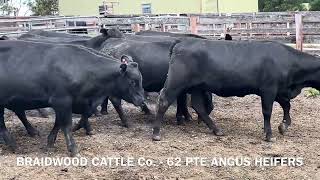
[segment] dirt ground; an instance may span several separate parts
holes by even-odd
[[[100,158],[109,156],[126,157],[132,157],[136,160],[141,157],[153,160],[159,164],[150,167],[137,165],[132,167],[98,166],[88,165],[79,167],[75,166],[42,166],[38,167],[26,166],[17,166],[17,157],[25,157],[38,158],[47,156],[55,158],[68,156],[63,134],[59,133],[54,152],[46,152],[46,138],[52,128],[54,115],[49,118],[28,117],[41,133],[40,137],[33,138],[28,136],[23,126],[12,113],[6,113],[6,120],[9,130],[15,137],[19,147],[16,153],[10,152],[5,145],[0,144],[0,179],[115,179],[271,179],[320,179],[320,122],[319,118],[320,112],[320,98],[307,98],[302,94],[292,101],[291,115],[294,122],[285,136],[279,134],[277,128],[282,119],[282,111],[279,105],[275,102],[272,120],[272,126],[274,134],[274,142],[270,143],[263,141],[262,118],[259,96],[247,96],[243,98],[232,97],[228,98],[215,97],[215,109],[211,116],[215,118],[226,134],[224,137],[217,137],[211,134],[206,126],[197,122],[196,114],[193,113],[193,121],[183,126],[176,126],[174,106],[170,108],[165,117],[166,121],[162,129],[162,141],[158,142],[151,141],[151,125],[145,122],[155,117],[142,114],[139,109],[131,105],[125,104],[124,108],[131,122],[131,128],[127,129],[119,126],[119,119],[114,109],[110,107],[109,115],[90,119],[95,132],[94,136],[86,136],[83,130],[76,132],[74,136],[79,147],[81,157],[91,160],[96,157]],[[230,166],[224,167],[192,165],[186,166],[184,161],[186,157],[202,157],[206,158],[221,157],[261,157],[302,157],[304,165],[299,167],[262,167],[252,165],[248,166]],[[160,162],[166,162],[171,157],[177,157],[182,159],[181,166],[170,166],[165,163],[160,165]]]

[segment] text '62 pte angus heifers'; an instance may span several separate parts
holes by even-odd
[[[160,140],[160,128],[165,112],[173,101],[182,90],[195,86],[211,92],[223,97],[236,96],[242,97],[251,94],[255,94],[261,97],[261,102],[264,121],[264,130],[266,134],[266,140],[271,142],[272,133],[270,121],[274,101],[278,102],[284,110],[284,121],[279,125],[279,130],[283,135],[292,122],[289,114],[290,108],[290,100],[296,97],[304,87],[313,87],[320,90],[320,59],[287,46],[276,42],[256,41],[214,41],[194,39],[180,42],[176,44],[172,52],[170,65],[167,79],[164,87],[160,94],[157,113],[153,126],[153,140]],[[214,132],[220,132],[221,130],[215,123],[207,122]]]
[[[108,95],[124,99],[136,105],[140,105],[144,100],[142,84],[142,77],[137,63],[122,64],[117,60],[102,54],[92,49],[88,49],[84,47],[69,45],[56,45],[44,43],[19,41],[1,41],[0,46],[0,133],[7,145],[14,150],[17,147],[15,141],[6,128],[4,121],[4,107],[16,111],[20,111],[39,108],[51,107],[55,110],[56,118],[54,126],[48,137],[48,147],[53,147],[58,131],[61,129],[64,133],[68,149],[72,156],[77,155],[77,148],[71,132],[72,120],[72,113],[82,114],[82,117],[90,117],[99,103]],[[90,128],[89,124],[85,124],[86,128]]]

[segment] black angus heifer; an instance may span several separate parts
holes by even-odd
[[[187,34],[175,33],[165,32],[161,32],[148,30],[146,31],[142,31],[135,33],[135,35],[148,36],[161,36],[178,37],[183,37],[181,38],[188,37],[203,39],[207,39],[204,37],[199,35],[193,34]]]
[[[162,89],[166,79],[168,71],[169,65],[170,50],[175,44],[178,40],[177,38],[167,37],[151,37],[137,36],[131,35],[133,36],[127,36],[124,38],[111,38],[105,41],[101,50],[103,53],[119,58],[123,54],[127,54],[132,57],[134,61],[138,63],[143,79],[143,87],[146,92],[158,92]],[[197,103],[192,105],[194,109],[200,109],[197,111],[200,116],[204,116],[208,117],[213,107],[212,106],[211,94],[204,92],[197,92],[195,88],[193,93],[191,95],[192,99],[196,99],[192,102]],[[186,106],[185,97],[187,92],[182,92],[177,99],[177,113],[176,115],[178,124],[181,124],[184,119],[188,121],[191,117]]]
[[[223,97],[236,96],[242,97],[246,95],[253,94],[259,95],[261,98],[264,121],[264,130],[266,134],[266,140],[271,142],[272,134],[270,119],[274,101],[278,102],[282,107],[284,111],[284,121],[280,124],[279,129],[282,134],[287,130],[291,123],[291,119],[289,115],[290,105],[290,100],[298,95],[304,87],[312,87],[320,89],[320,60],[314,56],[304,53],[282,44],[274,42],[244,41],[235,42],[227,41],[205,41],[192,40],[179,43],[175,46],[172,53],[170,66],[165,86],[160,94],[156,116],[153,126],[153,140],[160,140],[160,128],[165,112],[172,102],[183,89],[196,85],[200,86],[204,89]],[[215,132],[220,130],[215,123],[205,122],[210,123],[211,129]]]
[[[14,111],[21,111],[32,109],[50,107],[54,109],[56,116],[55,124],[48,138],[48,147],[52,147],[56,139],[58,131],[61,129],[64,133],[68,149],[73,157],[77,152],[77,148],[71,133],[72,117],[72,113],[82,114],[82,117],[90,117],[97,105],[108,95],[124,99],[136,105],[140,105],[144,100],[142,84],[142,78],[137,63],[122,64],[117,60],[93,50],[81,46],[65,45],[56,45],[45,43],[40,43],[20,41],[1,41],[0,46],[0,86],[2,87],[0,91],[0,133],[6,143],[14,150],[17,147],[15,141],[6,128],[4,121],[4,107]]]
[[[15,112],[19,118],[20,119],[21,119],[23,123],[24,123],[27,127],[29,123],[27,122],[25,112]],[[44,109],[37,109],[38,113],[39,113],[40,117],[47,118],[49,116],[48,112]],[[34,136],[39,134],[39,132],[35,129],[33,129],[29,128],[30,132],[29,130],[28,133],[30,136]],[[11,39],[7,36],[4,35],[0,37],[0,40],[9,40]]]
[[[203,117],[207,119],[211,117],[207,116],[206,115],[206,114],[210,114],[214,108],[213,103],[213,98],[211,93],[210,92],[202,91],[198,89],[192,89],[194,90],[188,92],[192,94],[191,103],[194,109],[198,109],[198,114],[202,114],[205,116],[198,116],[198,122],[201,123]],[[162,32],[147,30],[149,31],[143,31],[135,33],[136,35],[145,36],[153,36],[151,37],[160,36],[166,36],[178,38],[189,38],[208,39],[204,37],[199,35],[193,34],[182,34],[178,33]],[[185,96],[181,96],[180,98],[182,102],[186,102],[186,98]],[[178,112],[183,112],[182,108],[185,108],[182,106],[180,106],[176,108],[178,108]],[[230,36],[226,36],[225,40],[233,40],[229,38],[232,37],[228,34],[226,34]],[[181,116],[181,113],[178,113],[177,116]]]
[[[92,37],[88,36],[85,36],[81,35],[81,36],[68,33],[58,32],[51,31],[37,30],[32,30],[27,33],[28,34],[37,35],[43,37],[50,37],[48,38],[52,37],[57,38],[55,37],[66,38],[73,38],[78,39],[79,37],[84,38],[90,39]]]
[[[31,31],[21,36],[17,39],[22,40],[36,42],[43,42],[55,44],[67,44],[80,45],[99,50],[101,49],[101,46],[105,40],[111,37],[115,38],[119,38],[124,37],[122,33],[115,29],[111,29],[107,30],[105,29],[101,29],[101,35],[91,38],[84,38],[80,36],[76,37],[73,37],[76,35],[70,35],[62,33],[51,32],[41,31],[42,30]],[[127,127],[128,127],[127,119],[126,118],[121,107],[120,101],[118,98],[112,97],[110,99],[113,105],[118,113],[121,120],[122,126]],[[107,105],[103,105],[107,103],[102,103],[102,107],[101,112],[102,114],[106,114],[107,110]],[[90,131],[86,130],[86,134],[92,134],[91,129],[89,129]],[[79,124],[73,129],[76,130],[80,128]],[[48,37],[46,36],[41,36],[44,35],[48,35]],[[98,114],[96,110],[95,114]],[[128,56],[124,56],[122,57],[126,57]]]
[[[43,41],[53,43],[65,43],[78,44],[97,49],[104,53],[120,58],[124,52],[124,47],[131,51],[131,50],[138,49],[133,60],[144,65],[143,66],[139,66],[144,75],[143,85],[149,92],[157,91],[158,93],[163,86],[168,69],[168,67],[170,48],[177,39],[168,37],[165,38],[161,37],[148,37],[124,35],[116,29],[108,29],[110,30],[101,29],[102,34],[89,40],[78,40],[70,41],[70,39],[60,38],[45,38],[32,35],[34,34],[21,36],[21,38],[30,41]],[[213,107],[211,97],[211,95],[199,96],[203,93],[194,93],[191,99],[195,99],[194,102],[204,101],[202,106],[196,102],[196,108],[206,110],[206,114],[210,114]],[[180,125],[184,119],[189,120],[190,116],[186,108],[185,95],[184,93],[179,99],[177,107],[177,120]],[[111,101],[119,115],[123,126],[128,127],[127,121],[121,106],[121,100],[113,97],[112,96]],[[152,53],[145,51],[145,46],[149,46],[146,43],[142,44],[147,41],[150,45],[153,41],[158,43],[152,45],[148,50],[158,52],[154,57]],[[107,112],[107,99],[102,105],[101,113]],[[148,113],[150,111],[144,103],[143,108],[144,112]],[[81,124],[79,124],[73,129],[76,130],[81,128]],[[134,47],[135,43],[140,44],[136,47]],[[118,47],[120,51],[116,51]],[[106,42],[105,43],[101,45],[102,42]],[[204,104],[206,108],[203,108]]]

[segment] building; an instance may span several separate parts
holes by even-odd
[[[86,16],[93,15],[99,15],[99,12],[117,15],[140,14],[189,14],[196,13],[194,14],[205,13],[235,13],[254,12],[258,12],[258,0],[77,0],[75,3],[75,0],[59,0],[59,11],[60,15],[82,15]]]

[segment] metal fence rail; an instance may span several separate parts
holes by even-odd
[[[168,15],[135,15],[123,16],[109,15],[104,17],[96,16],[78,16],[66,17],[62,16],[54,17],[15,17],[17,18],[0,17],[0,35],[11,34],[18,34],[25,33],[33,29],[39,29],[51,31],[82,32],[97,34],[100,27],[112,28],[115,27],[126,33],[138,32],[144,30],[152,30],[168,32],[183,33],[193,33],[209,37],[213,39],[220,38],[221,34],[228,33],[232,35],[234,39],[257,39],[280,40],[287,43],[296,43],[303,47],[302,42],[315,43],[320,43],[320,12],[270,12],[268,13],[246,13],[224,14],[190,14],[176,15],[172,14]],[[85,22],[85,25],[78,25],[74,22]],[[297,23],[297,15],[301,18],[301,22]]]
[[[15,34],[20,34],[25,33],[31,30],[38,29],[52,31],[65,31],[67,32],[73,30],[87,30],[97,32],[101,25],[100,17],[96,16],[81,16],[63,17],[59,16],[57,17],[29,17],[31,18],[23,17],[18,17],[14,18],[10,17],[5,18],[5,17],[0,18],[0,35]],[[84,25],[80,26],[76,26],[76,23],[71,22],[85,22],[85,27]]]

